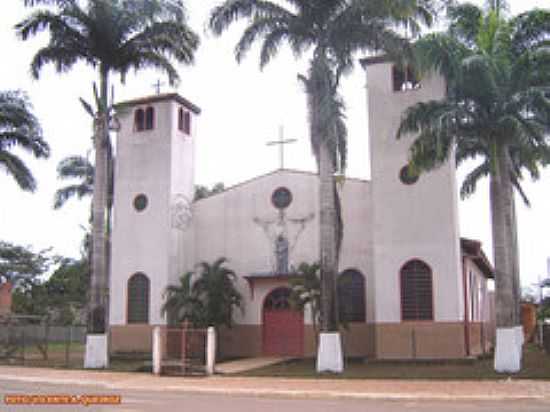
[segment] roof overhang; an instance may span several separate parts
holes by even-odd
[[[201,110],[198,106],[176,93],[164,93],[166,94],[161,94],[149,96],[141,98],[124,101],[119,103],[115,104],[115,109],[118,109],[126,107],[142,105],[150,104],[163,101],[171,100],[175,101],[185,107],[189,110],[196,114],[200,114]]]
[[[460,240],[462,256],[469,258],[475,263],[485,276],[487,278],[494,279],[495,275],[495,270],[482,249],[482,245],[480,241],[465,238],[461,238]]]

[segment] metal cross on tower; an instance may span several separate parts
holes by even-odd
[[[284,131],[283,126],[279,126],[279,140],[267,142],[267,146],[270,146],[279,145],[280,163],[280,169],[284,169],[284,145],[296,142],[298,140],[296,139],[284,139]]]
[[[161,87],[165,85],[165,83],[160,81],[160,79],[153,84],[152,83],[152,87],[154,87],[157,95],[160,95]]]

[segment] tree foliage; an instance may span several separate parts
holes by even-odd
[[[310,310],[312,323],[316,336],[319,331],[321,296],[321,286],[319,272],[321,266],[317,263],[310,264],[303,262],[297,267],[297,276],[289,280],[289,284],[291,289],[290,301],[292,306],[296,309],[303,311],[308,306]]]
[[[242,297],[235,286],[236,278],[235,272],[225,266],[227,259],[219,258],[214,263],[202,262],[197,266],[198,272],[189,272],[181,276],[178,285],[171,285],[167,287],[164,295],[165,301],[162,307],[162,313],[173,317],[172,321],[181,322],[187,320],[195,327],[222,326],[231,327],[233,322],[233,314],[236,309],[243,309]]]
[[[410,157],[414,167],[420,171],[433,169],[445,162],[454,149],[457,166],[470,158],[484,159],[465,179],[461,188],[462,198],[474,193],[478,181],[495,170],[496,147],[503,144],[508,145],[509,169],[513,183],[525,200],[520,184],[525,171],[535,180],[540,176],[539,168],[548,164],[550,157],[548,134],[550,130],[550,50],[547,45],[550,40],[550,12],[542,10],[530,11],[507,21],[492,11],[485,15],[475,6],[466,4],[451,8],[449,14],[451,21],[449,31],[427,35],[415,44],[420,71],[425,72],[436,69],[445,77],[448,90],[446,99],[421,103],[409,108],[404,115],[398,133],[399,137],[412,133],[420,133],[411,148]]]
[[[48,158],[50,154],[50,147],[44,139],[42,130],[38,120],[32,112],[32,106],[26,94],[20,91],[2,91],[0,95],[0,168],[4,169],[7,174],[13,178],[21,189],[32,192],[36,190],[36,181],[31,171],[20,157],[12,151],[19,147],[36,158]]]
[[[23,41],[43,31],[49,31],[49,43],[38,51],[31,64],[31,72],[37,79],[43,66],[51,63],[59,73],[68,72],[77,62],[82,61],[94,67],[101,65],[109,72],[119,73],[123,82],[129,70],[140,70],[146,68],[155,68],[167,73],[171,83],[177,82],[179,76],[169,59],[173,58],[180,62],[189,64],[194,62],[194,53],[199,43],[198,36],[187,26],[185,9],[182,0],[88,0],[84,2],[73,0],[62,1],[29,1],[28,5],[37,8],[31,15],[16,25],[16,31]]]
[[[210,188],[204,185],[195,185],[194,202],[222,192],[225,191],[225,186],[223,182],[218,182]]]
[[[13,284],[26,279],[34,279],[42,275],[47,271],[54,260],[48,253],[50,249],[42,250],[44,251],[34,252],[31,247],[27,246],[16,245],[5,241],[0,241],[0,283],[9,282]]]
[[[77,182],[69,184],[57,190],[54,199],[54,208],[59,209],[70,199],[74,197],[80,199],[93,195],[94,166],[84,156],[71,156],[61,160],[57,167],[57,176],[59,180],[72,180]]]

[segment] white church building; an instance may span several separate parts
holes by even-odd
[[[123,103],[126,110],[119,114],[121,126],[117,139],[111,265],[109,322],[111,352],[150,352],[153,326],[168,322],[161,314],[164,289],[200,262],[226,257],[238,277],[237,286],[243,296],[244,312],[236,311],[234,328],[220,330],[219,348],[224,356],[239,357],[270,355],[315,356],[316,348],[310,313],[293,312],[288,303],[290,270],[303,262],[313,263],[319,259],[318,176],[313,173],[282,169],[246,181],[194,203],[195,146],[202,144],[196,125],[200,120],[200,108],[177,94],[162,94]],[[346,356],[397,359],[430,358],[461,358],[482,353],[490,348],[493,332],[488,285],[494,273],[478,242],[460,238],[455,168],[451,162],[436,171],[416,177],[407,172],[407,151],[412,139],[395,140],[402,111],[414,103],[444,96],[444,82],[436,76],[423,79],[421,83],[409,82],[390,62],[376,58],[362,61],[367,74],[368,117],[371,163],[371,181],[347,178],[341,188],[344,231],[339,277],[348,279],[338,289],[341,312],[349,327],[341,332]]]

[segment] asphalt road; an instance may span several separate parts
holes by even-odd
[[[550,402],[536,401],[506,401],[500,402],[486,401],[449,402],[420,400],[415,401],[350,400],[346,399],[287,399],[281,398],[214,395],[203,395],[175,392],[125,390],[121,392],[112,392],[98,386],[40,384],[23,382],[0,380],[0,411],[15,411],[19,412],[60,410],[65,411],[115,411],[119,412],[142,411],[162,412],[177,411],[190,411],[194,412],[209,411],[238,412],[282,412],[363,412],[520,412],[550,412]],[[97,395],[111,395],[120,396],[121,403],[117,405],[33,405],[6,405],[6,396],[20,396],[12,399],[26,400],[25,395],[73,395],[93,403]],[[40,401],[39,397],[34,399]]]

